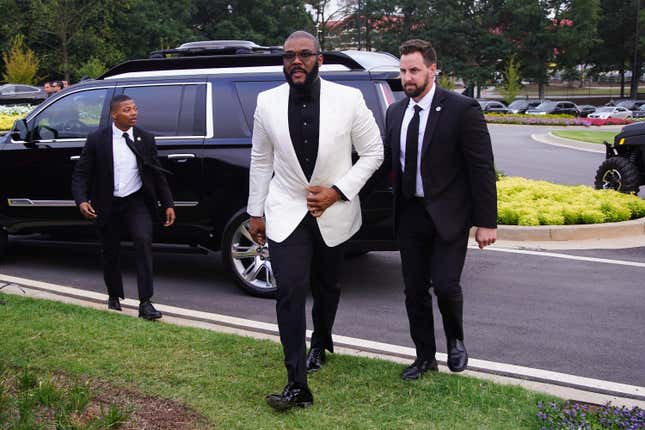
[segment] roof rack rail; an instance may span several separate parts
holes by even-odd
[[[170,70],[248,67],[268,66],[283,65],[282,54],[272,53],[260,54],[254,53],[241,55],[207,55],[185,56],[166,58],[153,58],[127,61],[112,68],[97,79],[101,79],[126,73]],[[341,52],[323,52],[325,64],[334,64],[344,66],[351,70],[366,70],[361,64],[349,56]]]
[[[238,55],[242,54],[275,53],[282,53],[282,47],[278,46],[261,46],[251,41],[239,40],[216,40],[212,41],[201,41],[184,43],[176,48],[150,52],[149,58],[162,58],[192,56],[217,55]]]

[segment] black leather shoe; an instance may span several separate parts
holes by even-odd
[[[313,373],[319,370],[325,364],[326,360],[325,353],[325,349],[315,347],[310,349],[309,353],[306,358],[306,369],[307,373]]]
[[[107,305],[108,305],[108,309],[114,310],[117,311],[121,311],[122,309],[120,304],[119,297],[109,297]]]
[[[162,316],[161,312],[157,311],[154,307],[150,301],[140,302],[139,309],[139,317],[148,320],[153,320],[160,319]]]
[[[429,371],[433,371],[434,372],[438,371],[438,365],[435,359],[430,360],[418,359],[409,366],[405,368],[401,374],[401,378],[404,380],[414,380],[418,379],[425,373]]]
[[[448,358],[447,362],[449,369],[453,372],[460,372],[466,369],[468,358],[467,352],[464,344],[462,340],[456,339],[448,339]]]
[[[283,390],[282,394],[269,394],[266,398],[267,403],[274,409],[278,411],[285,411],[295,407],[300,407],[304,408],[313,405],[313,397],[311,391],[305,386],[295,383],[289,383]]]

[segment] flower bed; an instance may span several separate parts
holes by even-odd
[[[23,118],[36,107],[32,105],[14,105],[8,106],[4,105],[0,105],[0,131],[7,131],[11,129],[15,121],[15,120]]]
[[[540,430],[583,429],[619,429],[636,430],[645,428],[645,411],[637,407],[630,408],[613,406],[609,404],[605,405],[597,405],[567,401],[560,405],[553,402],[546,404],[539,402],[538,407],[537,420]]]
[[[503,177],[497,183],[498,207],[498,223],[505,225],[521,225],[525,226],[591,224],[623,221],[645,217],[645,201],[634,195],[623,194],[612,190],[595,190],[587,186],[571,186],[559,185],[543,181],[538,181],[517,177]]]
[[[485,114],[486,121],[489,123],[510,124],[533,125],[568,126],[582,126],[621,125],[629,124],[634,121],[630,119],[623,119],[611,118],[607,119],[585,118],[574,117],[567,115],[538,115],[516,114]]]

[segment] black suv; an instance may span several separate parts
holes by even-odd
[[[168,177],[176,204],[177,224],[171,229],[156,228],[155,242],[191,245],[205,251],[221,251],[225,264],[241,287],[249,293],[261,296],[273,296],[275,288],[267,250],[252,241],[247,229],[246,209],[253,117],[258,93],[284,83],[280,50],[274,47],[264,48],[247,42],[234,46],[225,44],[185,44],[176,49],[153,53],[149,59],[131,61],[118,65],[96,80],[82,82],[48,99],[22,120],[16,122],[14,129],[0,140],[0,257],[6,252],[8,235],[43,233],[57,238],[74,239],[95,236],[93,225],[82,219],[73,201],[70,189],[71,173],[90,132],[109,123],[109,100],[116,94],[127,94],[135,100],[140,112],[138,125],[155,134],[162,166],[174,173]],[[394,91],[400,91],[398,59],[388,54],[366,52],[325,52],[325,62],[320,71],[323,78],[360,89],[379,126],[383,130],[386,107],[394,101]],[[363,227],[351,241],[348,253],[395,249],[392,226],[390,178],[381,172],[372,178],[362,192]]]
[[[612,143],[604,142],[606,149],[606,159],[598,169],[595,178],[595,189],[612,189],[626,193],[638,194],[640,185],[645,185],[645,122],[640,122],[623,127],[620,133],[616,135]]]

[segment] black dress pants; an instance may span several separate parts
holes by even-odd
[[[435,357],[436,349],[433,319],[432,298],[429,291],[430,287],[434,288],[443,322],[446,338],[463,340],[463,298],[460,280],[467,249],[468,229],[456,240],[446,241],[441,238],[434,223],[420,198],[402,201],[399,218],[398,236],[402,265],[402,270],[405,288],[405,301],[410,327],[410,332],[416,348],[417,357],[431,360]]]
[[[306,296],[310,289],[313,297],[312,317],[314,328],[310,346],[326,349],[333,352],[332,331],[340,296],[338,281],[343,255],[343,245],[328,247],[324,242],[319,230],[316,219],[308,213],[287,239],[279,243],[268,239],[272,267],[277,283],[277,298],[276,309],[281,342],[283,347],[285,365],[287,369],[289,382],[295,382],[303,385],[307,383],[305,366],[306,346]]]
[[[111,211],[106,222],[99,226],[99,236],[102,248],[102,255],[104,278],[109,296],[124,298],[124,294],[120,262],[120,247],[121,235],[123,231],[127,231],[134,244],[137,275],[137,281],[139,300],[143,302],[150,299],[153,294],[153,268],[152,245],[152,222],[150,210],[145,201],[143,191],[140,190],[130,195],[122,198],[118,197],[113,198]]]

